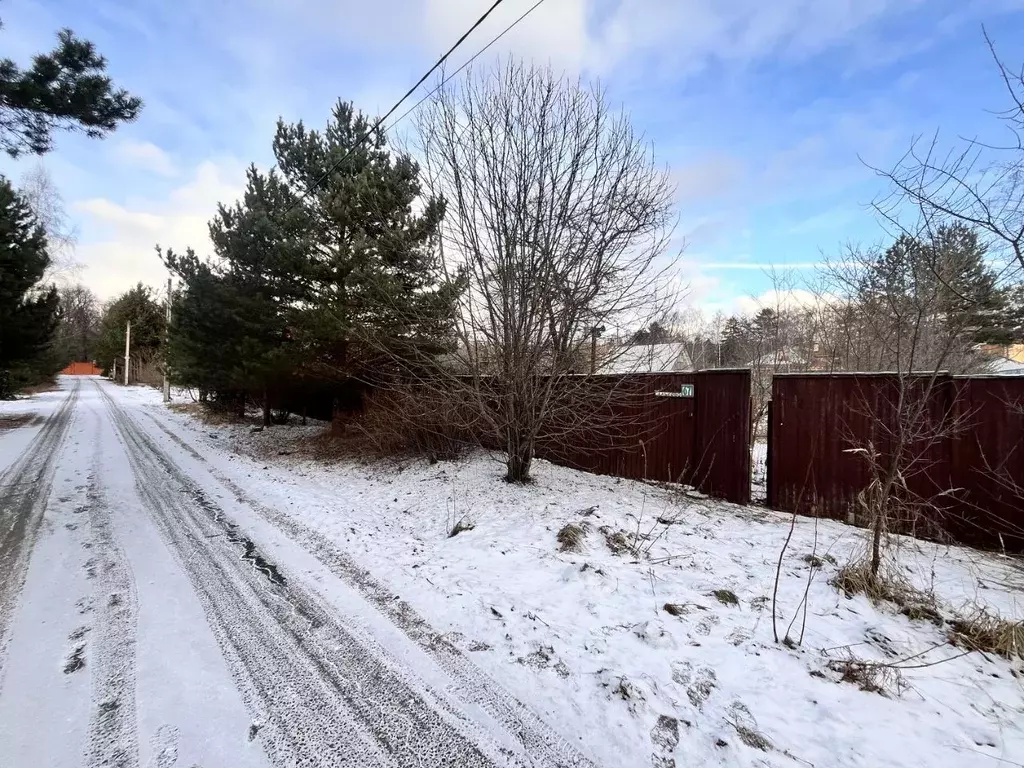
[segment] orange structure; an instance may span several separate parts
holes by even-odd
[[[91,362],[73,362],[61,371],[61,375],[102,375],[103,371]]]

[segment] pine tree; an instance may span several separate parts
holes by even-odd
[[[437,199],[422,200],[418,166],[408,155],[389,151],[384,133],[377,132],[360,143],[369,131],[369,120],[342,101],[333,110],[332,120],[323,133],[279,122],[273,146],[278,166],[292,192],[302,199],[310,230],[308,257],[302,273],[304,311],[294,316],[294,338],[308,355],[311,373],[339,378],[371,375],[396,357],[444,350],[455,299],[463,286],[458,278],[449,280],[441,275],[435,253],[445,203]],[[412,212],[416,201],[423,201],[421,213]]]
[[[999,287],[996,272],[986,260],[985,248],[974,231],[961,223],[939,226],[927,242],[904,233],[882,254],[866,275],[862,298],[882,313],[894,308],[903,314],[924,314],[929,322],[971,342],[998,342],[1006,322],[1005,314],[1008,309],[1007,292]]]
[[[429,199],[418,216],[411,211],[421,197],[417,166],[405,155],[391,153],[380,135],[355,148],[370,125],[347,104],[340,104],[324,134],[279,123],[274,145],[278,169],[265,174],[251,166],[242,200],[219,208],[209,226],[214,258],[202,261],[193,252],[161,254],[165,263],[183,279],[184,287],[173,312],[167,356],[174,380],[229,400],[246,391],[263,397],[266,421],[273,391],[309,377],[342,379],[379,375],[402,354],[443,348],[459,284],[440,278],[434,252],[443,205]]]
[[[106,73],[106,60],[97,53],[93,44],[77,37],[68,29],[58,32],[58,45],[51,53],[34,56],[31,69],[22,70],[10,59],[0,59],[0,144],[9,155],[16,157],[25,152],[43,154],[50,150],[54,129],[85,132],[89,137],[101,137],[115,130],[118,124],[135,120],[142,106],[141,100],[114,86]]]
[[[725,322],[722,335],[721,346],[721,362],[723,366],[741,366],[748,365],[750,361],[750,355],[752,331],[749,319],[735,316],[730,316]]]
[[[201,261],[191,250],[182,255],[170,252],[162,258],[183,279],[184,287],[175,297],[167,349],[166,360],[175,383],[197,388],[204,400],[212,393],[229,398],[245,389],[246,383],[241,375],[244,331],[236,294],[223,276],[214,273],[209,263]]]
[[[28,206],[15,191],[7,179],[0,175],[0,398],[10,398],[19,387],[55,371],[40,370],[36,365],[51,339],[56,323],[58,296],[55,288],[41,285],[41,281],[50,262],[45,234],[32,215]]]
[[[673,340],[673,336],[670,330],[657,321],[653,321],[649,326],[634,333],[629,342],[635,345],[650,345],[666,343]]]

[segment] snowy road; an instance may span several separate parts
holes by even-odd
[[[0,445],[0,460],[14,447],[17,452],[0,478],[0,766],[144,766],[158,768],[205,766],[586,766],[593,765],[415,616],[394,607],[394,597],[333,543],[259,501],[207,463],[201,453],[136,406],[123,390],[97,379],[62,380],[63,396],[39,424],[33,437],[5,435]]]

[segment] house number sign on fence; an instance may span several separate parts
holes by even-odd
[[[682,398],[694,398],[694,384],[680,384],[680,392],[662,391],[655,391],[655,396]]]

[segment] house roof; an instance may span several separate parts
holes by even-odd
[[[1024,363],[1015,361],[1009,358],[1003,357],[997,357],[990,362],[989,366],[992,373],[1007,374],[1024,375]]]
[[[692,363],[683,343],[674,342],[670,343],[628,345],[611,349],[609,358],[598,367],[597,372],[603,374],[618,374],[648,372],[671,372],[692,370]]]

